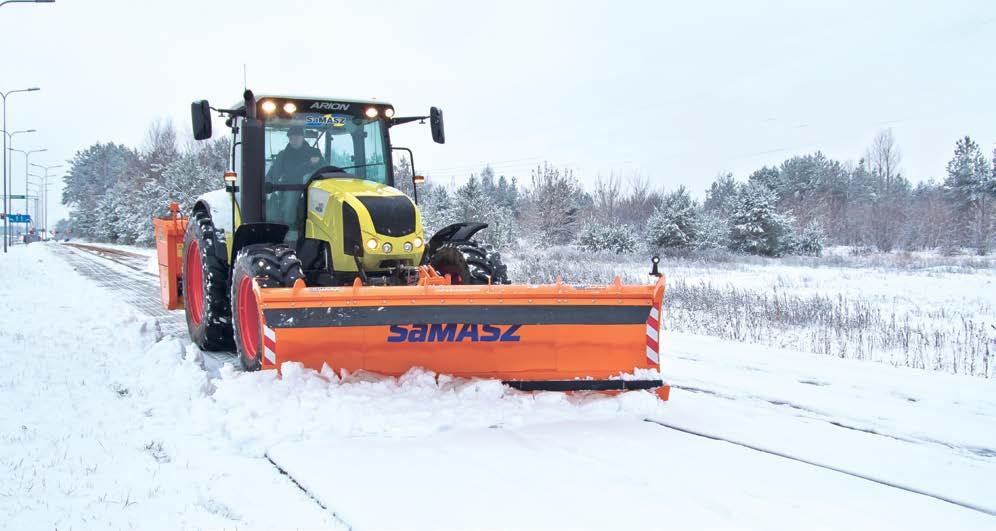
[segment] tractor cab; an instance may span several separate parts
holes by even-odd
[[[192,103],[194,137],[199,140],[211,137],[211,109],[227,116],[226,124],[232,131],[231,171],[226,174],[226,190],[230,196],[232,227],[225,232],[230,263],[242,246],[260,241],[285,243],[295,249],[304,263],[309,280],[321,283],[351,282],[357,275],[365,281],[399,282],[424,260],[427,240],[423,232],[415,185],[422,180],[412,174],[411,197],[396,188],[392,154],[397,150],[412,151],[391,146],[389,128],[414,121],[430,121],[433,140],[444,143],[442,112],[431,107],[429,116],[396,117],[392,104],[376,101],[269,95],[257,96],[247,90],[242,101],[230,109],[214,109],[204,100]]]
[[[261,96],[258,101],[259,115],[264,126],[265,134],[263,156],[268,182],[292,182],[307,179],[313,171],[325,166],[333,166],[354,177],[393,186],[394,182],[390,160],[389,121],[394,115],[394,108],[389,104],[372,101],[334,101],[299,98]],[[298,151],[317,152],[319,161],[311,157],[283,157],[288,163],[278,159],[281,153],[292,155]],[[299,158],[305,162],[297,164]]]
[[[242,128],[238,126],[239,116],[233,122],[234,148],[233,167],[238,168],[244,164],[263,168],[264,218],[267,222],[286,225],[288,229],[285,239],[289,242],[296,242],[302,237],[305,195],[305,188],[317,172],[334,178],[363,180],[394,187],[393,165],[388,131],[395,109],[389,104],[373,101],[319,99],[315,98],[264,95],[256,98],[256,115],[262,127],[263,149],[246,150],[241,140]],[[235,189],[237,204],[242,205],[242,185]],[[245,112],[245,101],[235,108]]]

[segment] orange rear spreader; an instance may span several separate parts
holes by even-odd
[[[637,369],[659,369],[660,314],[665,282],[661,276],[655,285],[623,285],[618,279],[606,286],[583,288],[562,285],[449,285],[448,278],[438,276],[430,267],[422,267],[419,285],[364,287],[358,282],[350,287],[306,287],[300,279],[293,288],[255,288],[263,331],[263,368],[274,368],[290,360],[318,370],[325,364],[337,372],[365,370],[398,377],[414,366],[460,377],[497,378],[521,390],[605,390],[654,389],[666,401],[669,389],[660,379],[620,378],[621,373],[633,374]]]

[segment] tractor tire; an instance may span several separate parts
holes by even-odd
[[[430,264],[441,275],[449,274],[454,285],[483,284],[508,284],[507,268],[502,261],[500,254],[490,246],[469,240],[467,241],[449,242],[440,246],[430,259]]]
[[[195,211],[188,222],[184,240],[184,255],[182,265],[183,291],[186,319],[190,338],[199,348],[209,351],[231,351],[233,342],[228,284],[228,264],[222,257],[226,254],[223,250],[226,243],[215,228],[209,215],[202,211]],[[216,252],[220,245],[223,252]]]
[[[233,270],[231,287],[232,315],[236,348],[242,368],[248,372],[260,370],[264,353],[262,328],[259,316],[258,302],[252,288],[252,279],[256,280],[262,288],[279,287],[292,287],[296,280],[305,278],[301,263],[292,247],[281,244],[253,244],[245,247],[238,253]]]

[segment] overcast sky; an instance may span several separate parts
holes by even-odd
[[[903,153],[902,168],[911,179],[941,178],[957,137],[970,134],[991,155],[996,139],[996,1],[871,2],[689,2],[373,2],[57,0],[55,4],[9,4],[0,8],[0,91],[39,85],[43,91],[9,96],[7,129],[38,128],[38,134],[17,136],[15,148],[47,148],[49,152],[32,155],[32,162],[55,164],[98,140],[140,146],[150,120],[169,117],[189,136],[189,102],[206,97],[215,105],[230,105],[242,95],[244,63],[249,87],[255,91],[378,99],[394,103],[399,115],[424,114],[432,104],[445,109],[447,145],[432,144],[427,126],[411,124],[393,129],[394,143],[415,149],[417,170],[437,182],[459,182],[488,162],[500,173],[528,180],[530,168],[543,161],[571,169],[589,185],[599,175],[644,176],[660,187],[688,186],[698,197],[719,172],[731,171],[740,180],[760,166],[819,149],[833,158],[856,161],[878,131],[891,127]],[[14,153],[14,193],[23,191],[23,156]],[[52,219],[65,212],[52,207]]]

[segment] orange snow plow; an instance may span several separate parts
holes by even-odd
[[[395,116],[393,106],[384,102],[270,95],[258,96],[247,90],[235,108],[219,109],[202,100],[191,104],[194,139],[204,140],[212,137],[212,110],[228,117],[224,124],[231,129],[233,167],[223,175],[225,188],[198,196],[185,216],[179,216],[175,204],[169,217],[154,220],[164,306],[170,309],[184,308],[190,339],[204,351],[234,351],[243,370],[279,369],[284,362],[296,362],[320,371],[326,365],[337,373],[363,371],[398,376],[415,367],[457,377],[498,379],[519,390],[600,391],[654,390],[666,400],[669,389],[659,376],[659,340],[664,281],[653,262],[654,285],[624,285],[618,278],[603,287],[575,287],[559,282],[547,285],[512,284],[498,250],[474,236],[489,226],[476,220],[452,223],[428,235],[419,205],[417,187],[426,181],[411,170],[395,175],[392,157],[411,150],[391,147],[390,128],[428,120],[435,143],[445,143],[442,110],[432,106],[427,116]],[[285,143],[269,144],[285,137],[311,154],[299,166],[284,162]],[[410,197],[397,186],[410,186]]]
[[[262,288],[253,281],[261,338],[263,368],[275,368],[285,361],[294,361],[319,371],[326,364],[336,372],[363,370],[398,376],[415,366],[459,377],[496,378],[520,390],[606,390],[657,389],[657,395],[666,400],[669,390],[658,377],[640,379],[641,369],[659,370],[659,324],[664,285],[663,276],[653,285],[624,285],[618,280],[607,286],[584,288],[562,285],[453,285],[424,266],[418,285],[369,287],[356,282],[353,286],[309,288],[299,279],[292,288]],[[256,328],[256,323],[244,322],[243,326]]]

